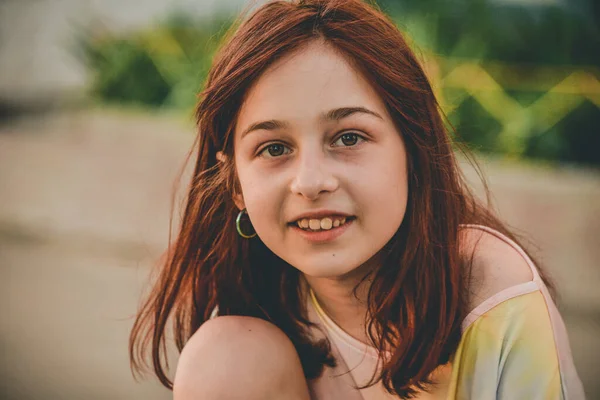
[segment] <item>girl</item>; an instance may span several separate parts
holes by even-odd
[[[464,182],[428,79],[400,32],[379,10],[357,0],[274,1],[259,8],[238,28],[215,59],[197,109],[198,155],[180,230],[150,296],[135,321],[130,346],[134,368],[140,368],[146,350],[150,350],[156,374],[178,400],[213,399],[581,399],[585,396],[572,362],[565,329],[552,297],[552,286],[503,224],[477,201]],[[166,375],[165,330],[172,319],[175,341],[181,352],[173,384]]]

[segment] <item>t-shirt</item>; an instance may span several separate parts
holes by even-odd
[[[422,392],[414,399],[419,400],[441,399],[452,400],[472,399],[477,400],[495,399],[512,400],[552,400],[556,399],[575,400],[585,399],[583,387],[574,367],[566,330],[562,319],[532,261],[516,243],[496,230],[478,225],[465,225],[483,230],[494,235],[512,247],[525,259],[533,274],[533,280],[504,289],[481,303],[468,314],[461,326],[462,335],[458,348],[447,364],[439,366],[431,375],[438,384],[431,393]],[[322,309],[311,290],[307,306],[309,319],[323,329],[314,329],[314,337],[328,337],[337,364],[336,368],[327,367],[320,377],[308,382],[312,400],[338,399],[351,400],[378,400],[398,398],[385,391],[381,382],[368,388],[359,390],[354,388],[369,382],[377,366],[378,355],[376,349],[355,339],[338,326]]]

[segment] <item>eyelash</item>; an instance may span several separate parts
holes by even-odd
[[[341,140],[344,135],[354,135],[357,139],[357,143],[350,146],[335,146],[338,147],[344,147],[348,148],[356,146],[362,142],[366,141],[365,137],[355,132],[351,131],[346,131],[338,136],[334,142]],[[270,143],[262,148],[258,153],[258,157],[271,158],[278,158],[286,154],[286,153],[278,156],[274,156],[270,155],[265,157],[265,154],[270,147],[276,145],[287,147],[285,144],[278,142],[273,142],[275,143]]]

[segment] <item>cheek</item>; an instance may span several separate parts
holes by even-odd
[[[266,180],[264,173],[259,173],[251,168],[247,168],[239,176],[244,204],[250,216],[251,221],[257,232],[260,235],[267,231],[272,231],[273,224],[278,222],[280,218],[278,214],[280,209],[279,203],[281,200],[281,190],[277,188],[280,185],[274,177],[270,177]]]
[[[388,204],[390,212],[390,218],[393,218],[399,225],[403,220],[408,200],[408,182],[407,167],[404,154],[402,152],[402,157],[397,157],[395,162],[389,172],[389,180],[390,184],[388,189],[390,193],[389,200],[390,204]]]
[[[368,214],[375,218],[368,218],[366,222],[374,230],[395,232],[403,220],[408,199],[408,182],[406,165],[403,152],[391,152],[380,156],[376,160],[387,160],[371,164],[373,168],[363,171],[360,180],[364,185],[361,191],[361,197],[368,208]]]

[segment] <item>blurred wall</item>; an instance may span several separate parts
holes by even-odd
[[[180,10],[197,17],[207,17],[219,12],[234,13],[247,3],[243,0],[1,0],[0,5],[0,103],[4,103],[6,107],[43,106],[61,101],[64,96],[79,98],[89,79],[88,72],[74,55],[72,49],[79,28],[97,27],[99,29],[122,30],[145,26],[173,11]]]

